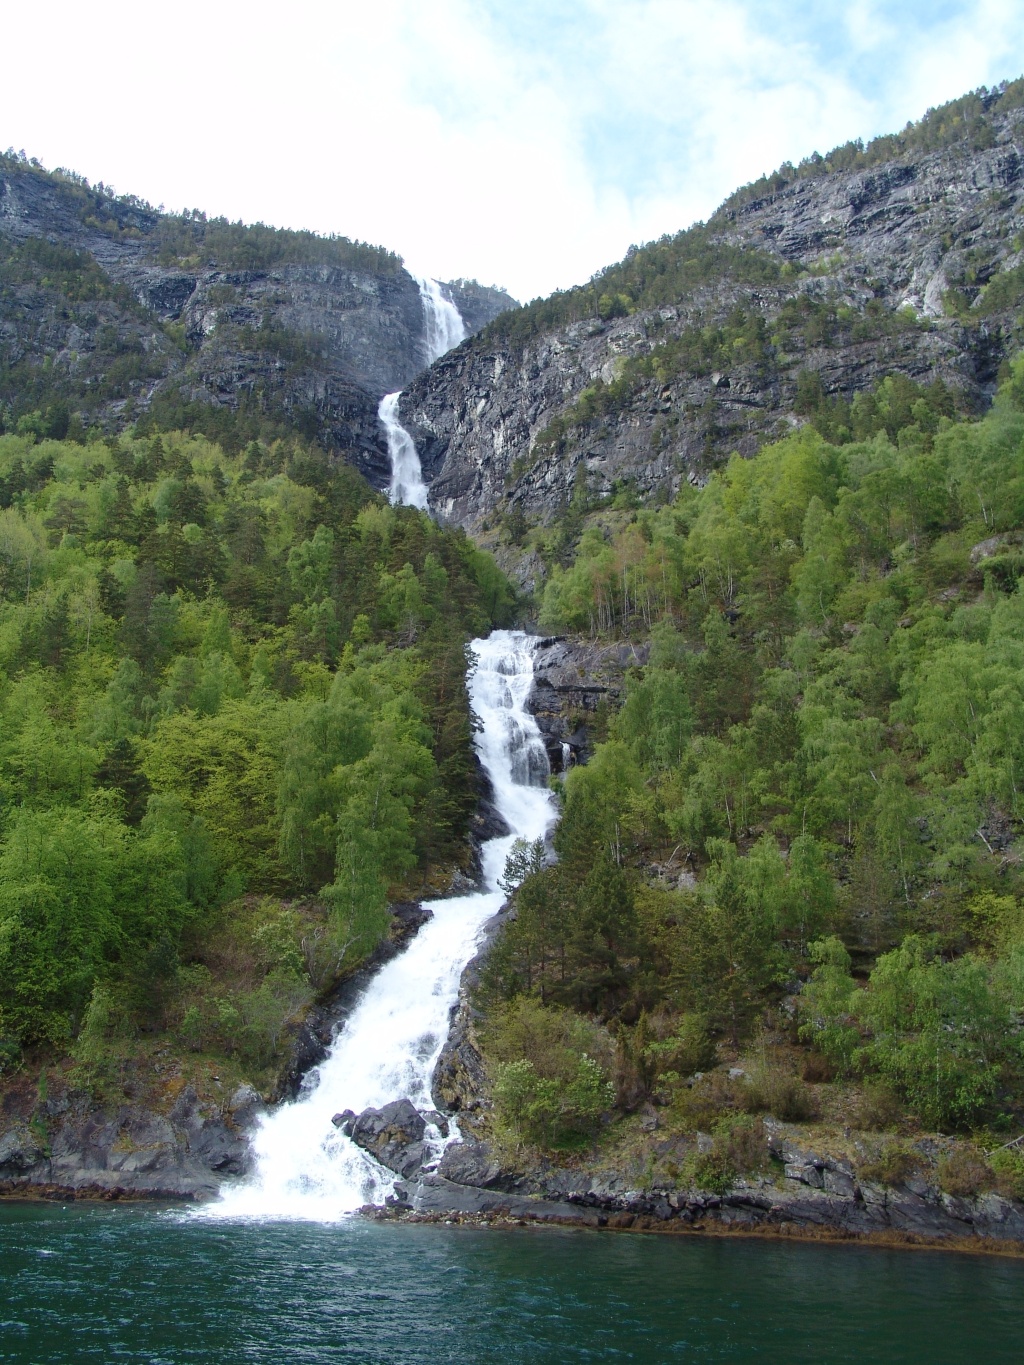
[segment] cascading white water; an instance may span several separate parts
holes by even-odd
[[[416,276],[422,303],[425,325],[424,347],[428,366],[460,343],[466,338],[465,325],[457,307],[453,301],[445,297],[439,282],[427,277]]]
[[[384,397],[379,405],[378,416],[385,429],[391,466],[391,480],[388,492],[389,499],[392,504],[408,505],[425,510],[427,506],[427,488],[422,478],[421,463],[412,438],[398,420],[398,405],[401,393],[397,391]]]
[[[410,505],[425,510],[427,506],[427,489],[422,477],[421,463],[412,437],[399,421],[398,410],[401,390],[383,397],[378,409],[378,416],[385,430],[392,473],[388,496],[392,504]],[[426,277],[414,276],[419,289],[424,321],[423,347],[427,366],[465,340],[466,332],[464,322],[455,303],[444,296],[440,282]]]
[[[471,645],[476,661],[468,682],[472,709],[480,724],[475,747],[493,786],[494,802],[513,834],[488,841],[481,850],[484,892],[426,903],[434,915],[400,956],[387,963],[370,983],[323,1063],[310,1074],[298,1099],[266,1116],[254,1138],[256,1172],[242,1185],[225,1188],[221,1198],[202,1212],[213,1217],[269,1217],[331,1221],[369,1202],[381,1203],[396,1179],[332,1125],[331,1116],[347,1108],[358,1112],[406,1097],[419,1109],[431,1110],[430,1080],[446,1035],[463,967],[475,950],[482,927],[504,901],[497,884],[515,837],[533,841],[544,836],[554,821],[554,808],[546,783],[550,768],[535,719],[524,709],[533,679],[534,638],[519,632],[497,631]],[[437,1129],[427,1126],[437,1152],[444,1146]]]

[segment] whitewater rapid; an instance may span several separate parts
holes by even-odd
[[[486,842],[481,851],[483,892],[424,903],[433,915],[400,955],[385,965],[369,984],[323,1062],[307,1077],[299,1097],[265,1117],[253,1139],[255,1171],[243,1184],[225,1187],[219,1200],[202,1210],[203,1216],[280,1218],[332,1221],[367,1203],[382,1203],[397,1179],[331,1124],[332,1116],[348,1108],[356,1112],[407,1097],[420,1110],[432,1111],[431,1078],[447,1033],[463,967],[475,952],[484,923],[496,913],[505,897],[497,885],[515,837],[533,841],[546,835],[556,816],[548,786],[549,764],[535,719],[525,708],[533,679],[534,638],[514,631],[496,631],[470,645],[475,662],[469,677],[470,704],[479,724],[475,746],[493,789],[494,802],[512,833]],[[428,1124],[427,1136],[437,1157],[446,1145],[436,1126]],[[458,1135],[454,1123],[448,1141]]]
[[[410,505],[426,511],[427,505],[427,488],[422,477],[421,463],[412,437],[400,423],[398,411],[401,390],[383,396],[378,409],[378,417],[384,427],[391,467],[391,478],[387,495],[392,504]],[[466,336],[465,326],[456,304],[445,296],[439,282],[428,277],[414,276],[418,285],[424,321],[423,353],[428,366],[462,342]]]

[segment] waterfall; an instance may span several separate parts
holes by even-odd
[[[413,439],[399,421],[397,410],[402,391],[397,391],[382,398],[377,414],[385,430],[392,473],[388,496],[392,503],[427,509],[427,488],[423,481],[420,461]],[[444,296],[440,282],[426,277],[414,276],[419,289],[424,322],[423,348],[427,366],[465,339],[466,333],[464,322],[454,302]]]
[[[463,320],[454,302],[444,296],[439,282],[430,278],[417,276],[425,325],[424,347],[428,366],[466,339],[466,330]]]
[[[385,429],[392,472],[388,495],[392,504],[410,505],[425,510],[427,506],[427,488],[422,478],[421,465],[413,439],[398,420],[398,404],[401,395],[398,391],[385,396],[379,405],[378,416]]]
[[[486,842],[481,851],[484,891],[426,903],[433,916],[401,954],[385,965],[370,982],[323,1062],[306,1079],[299,1097],[264,1118],[254,1138],[255,1172],[244,1184],[224,1188],[220,1200],[204,1209],[206,1216],[301,1218],[328,1222],[369,1202],[381,1203],[396,1179],[331,1124],[332,1115],[347,1108],[359,1112],[406,1096],[421,1110],[434,1110],[429,1084],[447,1032],[463,968],[474,952],[484,923],[496,913],[505,898],[497,884],[515,837],[533,841],[544,836],[554,821],[554,808],[546,783],[550,768],[537,724],[525,707],[532,683],[535,638],[515,631],[498,631],[471,644],[475,663],[469,678],[470,704],[479,724],[475,747],[493,788],[494,801],[513,834]],[[437,1128],[428,1124],[427,1135],[438,1156],[445,1145]]]

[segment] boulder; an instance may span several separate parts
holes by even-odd
[[[388,1103],[380,1109],[368,1108],[352,1121],[350,1135],[354,1142],[372,1155],[382,1164],[406,1179],[421,1168],[426,1153],[423,1142],[426,1122],[407,1098]]]
[[[497,1188],[506,1182],[505,1173],[485,1142],[456,1142],[447,1147],[438,1166],[438,1175],[453,1183],[480,1188]]]

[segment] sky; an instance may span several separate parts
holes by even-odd
[[[780,165],[855,138],[893,131],[948,98],[1024,74],[1024,0],[470,0],[246,0],[177,0],[168,7],[123,0],[53,0],[45,6],[9,3],[3,21],[3,75],[0,81],[0,148],[7,146],[164,206],[352,237],[398,250],[417,273],[500,284],[521,301],[584,281],[630,247],[705,218],[733,189]]]

